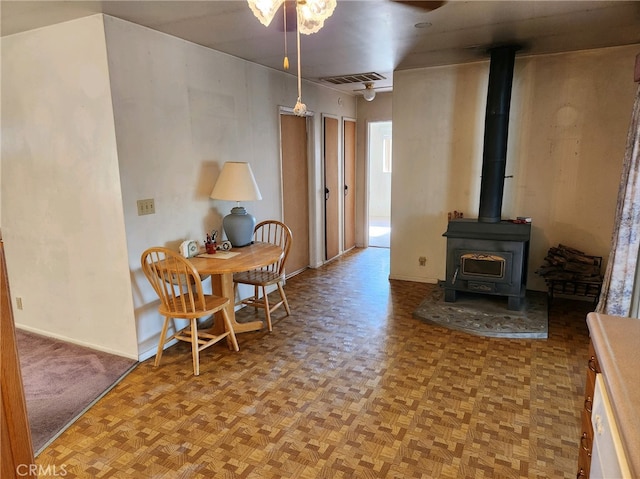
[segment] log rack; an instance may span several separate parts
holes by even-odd
[[[576,249],[561,244],[556,247],[550,249],[543,266],[536,272],[544,277],[548,290],[548,304],[550,308],[555,295],[562,295],[593,298],[594,307],[598,302],[603,282],[601,273],[602,257],[598,256],[588,255]]]

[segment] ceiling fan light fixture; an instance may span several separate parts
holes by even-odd
[[[301,33],[308,35],[315,33],[321,29],[324,25],[325,20],[331,16],[336,6],[336,0],[298,0],[297,7],[297,14],[299,21],[299,28]]]
[[[306,116],[307,112],[307,106],[302,102],[301,83],[301,60],[300,35],[301,33],[309,35],[318,31],[324,26],[325,20],[331,16],[336,6],[336,0],[296,0],[296,43],[298,56],[297,61],[298,98],[293,111],[296,116]],[[282,6],[285,0],[246,0],[252,12],[264,26],[269,26],[278,9]],[[286,4],[283,9],[284,13],[285,41],[285,56],[283,62],[283,67],[286,71],[289,66],[287,53],[286,38],[287,23],[286,20]]]
[[[367,101],[371,101],[375,98],[376,94],[376,92],[373,87],[373,83],[369,82],[368,82],[363,85],[365,85],[365,89],[363,93],[363,98]]]
[[[325,20],[331,16],[336,6],[336,0],[296,0],[296,6],[298,21],[298,28],[300,33],[308,35],[315,33],[321,29],[324,25]],[[247,0],[248,5],[253,13],[264,26],[269,26],[278,9],[282,6],[285,0]]]
[[[247,0],[249,7],[258,20],[265,26],[269,26],[277,11],[284,2],[284,0]]]

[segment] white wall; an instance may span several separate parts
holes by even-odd
[[[534,57],[516,57],[510,119],[506,174],[515,178],[506,180],[502,217],[529,216],[533,218],[528,285],[530,289],[545,290],[544,281],[533,272],[540,266],[549,247],[561,242],[596,255],[608,256],[619,179],[635,90],[633,71],[638,45]],[[472,218],[477,217],[488,71],[488,62],[395,72],[393,102],[394,156],[392,201],[391,278],[431,282],[445,278],[446,239],[441,236],[447,228],[447,212],[457,210]],[[427,256],[427,267],[419,267],[418,256]]]
[[[156,310],[156,296],[140,270],[140,254],[150,245],[166,245],[175,249],[185,239],[203,240],[206,232],[215,228],[222,231],[221,220],[235,204],[208,199],[222,165],[227,161],[250,161],[264,200],[244,205],[258,220],[282,217],[279,129],[279,105],[293,106],[297,97],[296,77],[253,64],[113,17],[105,17],[105,24],[112,90],[129,258],[128,264],[132,274],[137,333],[142,357],[155,351],[161,323]],[[320,112],[340,116],[355,116],[355,98],[304,82],[303,99],[318,118],[314,123],[314,156],[311,167],[314,174],[314,206],[321,216],[322,199],[320,133]],[[156,215],[137,216],[136,199],[155,198]],[[314,244],[321,245],[319,228],[315,228]],[[314,252],[320,257],[322,250]]]
[[[259,219],[282,217],[279,160],[279,106],[293,106],[297,97],[296,77],[272,70],[127,22],[98,15],[2,38],[3,95],[2,100],[2,225],[13,297],[23,297],[24,310],[15,309],[17,326],[141,360],[154,353],[161,324],[155,295],[140,272],[140,255],[146,247],[159,244],[177,248],[183,239],[200,239],[213,228],[221,229],[221,220],[233,205],[208,198],[224,161],[250,161],[264,199],[246,206]],[[311,112],[355,117],[356,97],[304,82],[302,96]],[[321,121],[312,121],[310,169],[313,173],[313,208],[316,215],[322,214],[321,161]],[[136,199],[155,198],[156,215],[137,216]],[[315,258],[322,258],[319,216],[314,217],[313,240]]]
[[[112,108],[102,19],[100,15],[2,38],[2,227],[13,298],[22,297],[24,310],[14,307],[15,321],[19,327],[133,358],[138,356],[125,235]]]

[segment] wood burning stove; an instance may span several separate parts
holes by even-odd
[[[526,282],[531,224],[525,223],[515,223],[508,221],[497,223],[484,223],[471,219],[456,219],[449,222],[448,229],[444,234],[447,238],[447,278],[443,285],[445,290],[445,302],[455,302],[459,291],[496,295],[508,297],[508,310],[521,310],[526,292]]]
[[[510,101],[515,55],[519,47],[510,45],[490,49],[491,58],[487,100],[479,215],[478,219],[454,219],[449,222],[447,231],[443,235],[447,237],[447,276],[444,283],[445,301],[454,302],[459,291],[507,296],[509,310],[518,310],[522,307],[526,290],[527,267],[531,224],[501,220],[501,214],[505,172]]]

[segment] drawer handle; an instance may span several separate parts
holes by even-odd
[[[595,365],[596,364],[596,360],[595,356],[591,356],[588,362],[588,368],[592,371],[597,373],[598,371]]]
[[[584,432],[580,440],[580,444],[583,450],[587,451],[587,452],[590,457],[590,450],[586,445],[585,447],[585,443],[588,443],[588,439],[587,432]]]
[[[586,477],[586,475],[583,468],[580,468],[577,473],[576,475],[576,479],[580,479]]]
[[[592,411],[592,409],[593,401],[591,397],[587,397],[584,402],[584,409],[589,413],[593,412]]]

